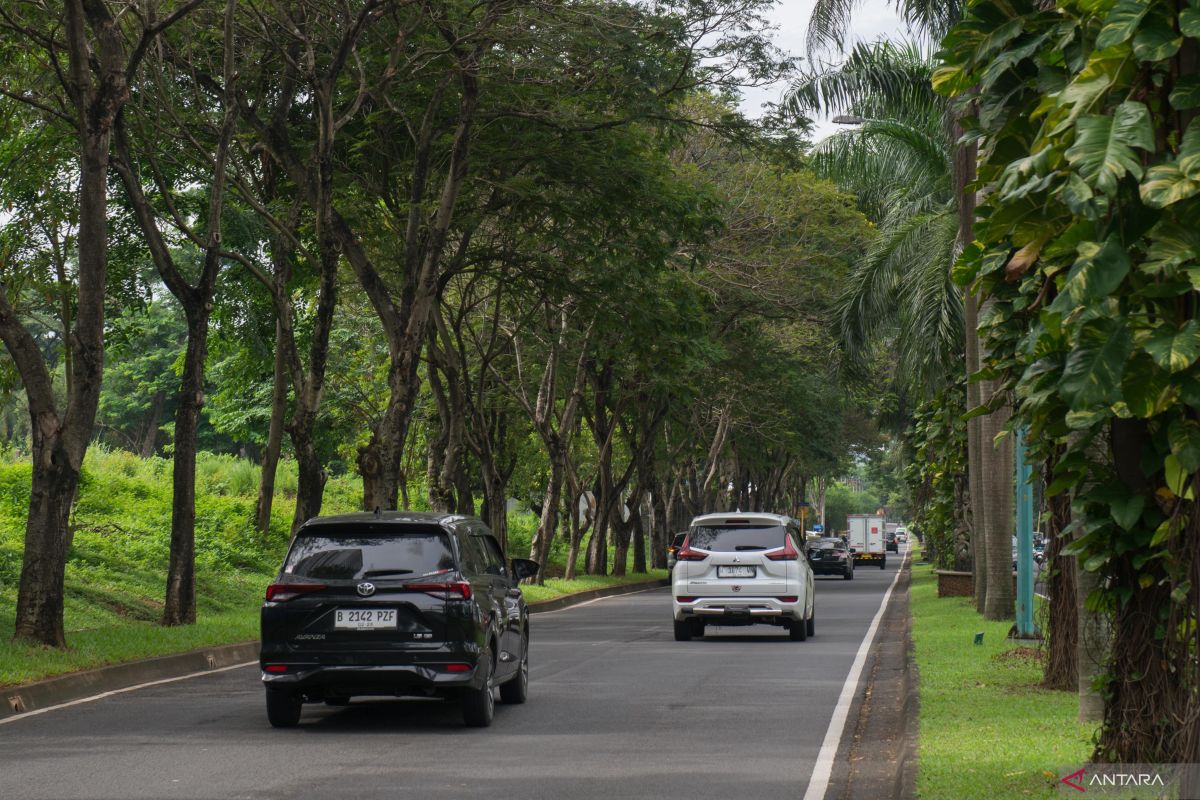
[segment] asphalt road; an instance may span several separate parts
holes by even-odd
[[[499,706],[491,729],[464,729],[457,704],[426,700],[358,701],[348,709],[306,705],[300,728],[276,731],[267,724],[257,668],[249,666],[111,697],[0,725],[0,799],[161,798],[542,798],[557,800],[632,798],[745,798],[752,800],[802,797],[849,667],[901,559],[893,555],[886,570],[861,568],[853,581],[818,576],[816,634],[806,642],[791,642],[774,628],[710,628],[703,640],[673,642],[667,589],[618,597],[531,618],[531,698],[525,706]]]

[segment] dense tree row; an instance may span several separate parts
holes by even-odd
[[[645,568],[686,515],[729,505],[797,513],[809,499],[818,504],[857,444],[871,441],[876,391],[848,388],[840,376],[831,311],[841,282],[872,235],[854,202],[808,171],[801,141],[767,124],[751,125],[731,110],[734,91],[787,75],[792,61],[768,44],[758,2],[487,2],[204,0],[142,3],[72,0],[0,7],[0,53],[11,69],[0,89],[0,156],[4,160],[0,332],[6,346],[4,431],[10,446],[29,447],[34,480],[17,613],[17,636],[62,646],[62,578],[70,540],[69,515],[86,447],[96,438],[145,454],[170,450],[174,494],[164,622],[195,621],[195,463],[200,447],[240,450],[263,464],[257,524],[266,535],[279,458],[294,457],[299,477],[293,527],[319,512],[331,470],[361,476],[364,508],[428,507],[482,515],[504,539],[508,497],[519,496],[541,511],[530,556],[544,562],[558,536],[592,573]]]

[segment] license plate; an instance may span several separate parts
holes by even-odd
[[[755,577],[756,571],[754,566],[718,566],[718,577],[725,578],[751,578]]]
[[[397,609],[335,609],[334,629],[363,630],[394,630],[397,626]]]

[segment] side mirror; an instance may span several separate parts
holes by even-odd
[[[538,573],[540,566],[530,559],[512,559],[512,574],[518,580],[523,580],[534,576]]]
[[[857,548],[853,547],[849,548],[849,550],[850,553],[855,553],[857,552]]]

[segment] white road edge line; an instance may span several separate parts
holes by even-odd
[[[828,787],[833,767],[854,697],[870,648],[895,586],[907,563],[911,549],[906,549],[900,568],[883,597],[880,605],[861,643],[839,697],[810,778],[803,800],[824,800]]]
[[[219,668],[204,670],[180,676],[162,679],[121,688],[43,708],[29,711],[0,720],[0,726],[53,711],[103,699],[116,695],[141,689],[185,680],[205,675],[210,675],[241,668],[259,663],[255,660]]]

